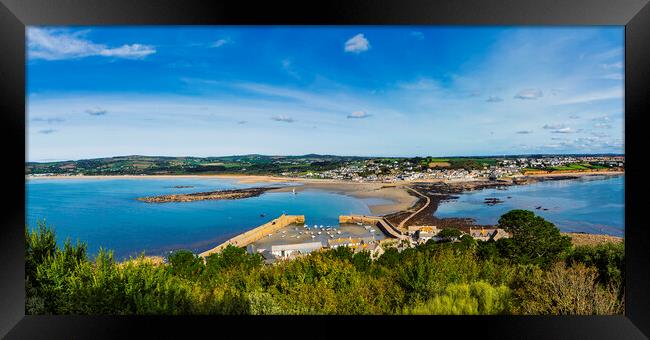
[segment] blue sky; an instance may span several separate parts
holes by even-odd
[[[623,153],[624,27],[488,27],[394,26],[300,27],[180,26],[158,27],[115,26],[97,27],[31,27],[27,28],[27,144],[27,159],[31,161],[65,160],[123,155],[214,156],[254,153],[280,155],[293,155],[310,153],[375,156],[410,156],[491,155],[538,153]]]

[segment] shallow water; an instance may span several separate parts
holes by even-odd
[[[338,216],[342,214],[369,214],[368,201],[347,196],[318,190],[304,190],[295,195],[290,192],[268,192],[258,197],[236,200],[232,200],[161,203],[148,203],[137,201],[136,197],[176,193],[184,193],[261,186],[261,184],[240,184],[233,180],[184,178],[158,179],[147,178],[123,179],[35,179],[26,181],[27,211],[27,223],[32,228],[38,220],[44,219],[55,228],[59,245],[69,236],[73,241],[78,239],[87,243],[91,254],[95,254],[100,247],[114,250],[116,258],[124,258],[144,251],[148,255],[160,255],[175,249],[183,248],[198,252],[209,249],[231,237],[276,218],[282,213],[305,215],[307,224],[338,225]],[[193,186],[190,188],[173,188],[176,186]]]
[[[539,182],[527,185],[510,186],[505,190],[489,189],[461,194],[457,200],[441,203],[434,216],[441,217],[467,217],[474,218],[478,224],[495,224],[501,215],[513,209],[525,209],[530,210],[552,222],[563,231],[597,233],[618,236],[624,236],[624,176],[607,177],[603,176],[589,176],[576,179]],[[489,207],[484,203],[484,198],[498,198],[504,202]]]

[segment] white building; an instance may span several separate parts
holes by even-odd
[[[309,242],[307,243],[290,244],[278,245],[272,245],[270,251],[274,256],[281,258],[287,258],[296,255],[302,255],[310,253],[313,251],[321,249],[323,246],[321,242]]]

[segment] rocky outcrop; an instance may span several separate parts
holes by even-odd
[[[149,203],[187,202],[205,200],[228,200],[241,199],[259,196],[265,192],[275,188],[265,187],[263,188],[253,188],[202,192],[183,194],[175,194],[155,196],[150,196],[137,198],[137,200]]]

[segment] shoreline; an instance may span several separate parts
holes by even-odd
[[[456,227],[462,230],[479,226],[470,218],[439,218],[434,216],[439,204],[447,200],[454,199],[456,195],[472,191],[496,187],[531,184],[547,180],[576,179],[586,176],[611,176],[624,175],[624,171],[603,171],[599,172],[537,174],[517,177],[524,181],[510,179],[496,181],[491,181],[483,179],[457,180],[432,179],[389,182],[358,182],[330,179],[311,179],[265,175],[250,175],[228,174],[206,175],[113,175],[73,176],[50,176],[34,177],[26,176],[26,179],[157,179],[183,178],[204,179],[224,179],[235,180],[238,184],[277,183],[298,184],[269,189],[268,192],[291,192],[294,188],[297,193],[306,190],[320,190],[345,195],[364,200],[370,211],[372,215],[385,217],[397,226],[405,218],[411,215],[410,224],[417,225],[437,225],[442,228],[449,227]],[[430,204],[424,209],[420,210],[425,200],[414,195],[408,188],[414,189],[426,195],[430,200]],[[374,204],[365,200],[375,198],[389,201]],[[606,235],[604,234],[588,234],[592,235]]]

